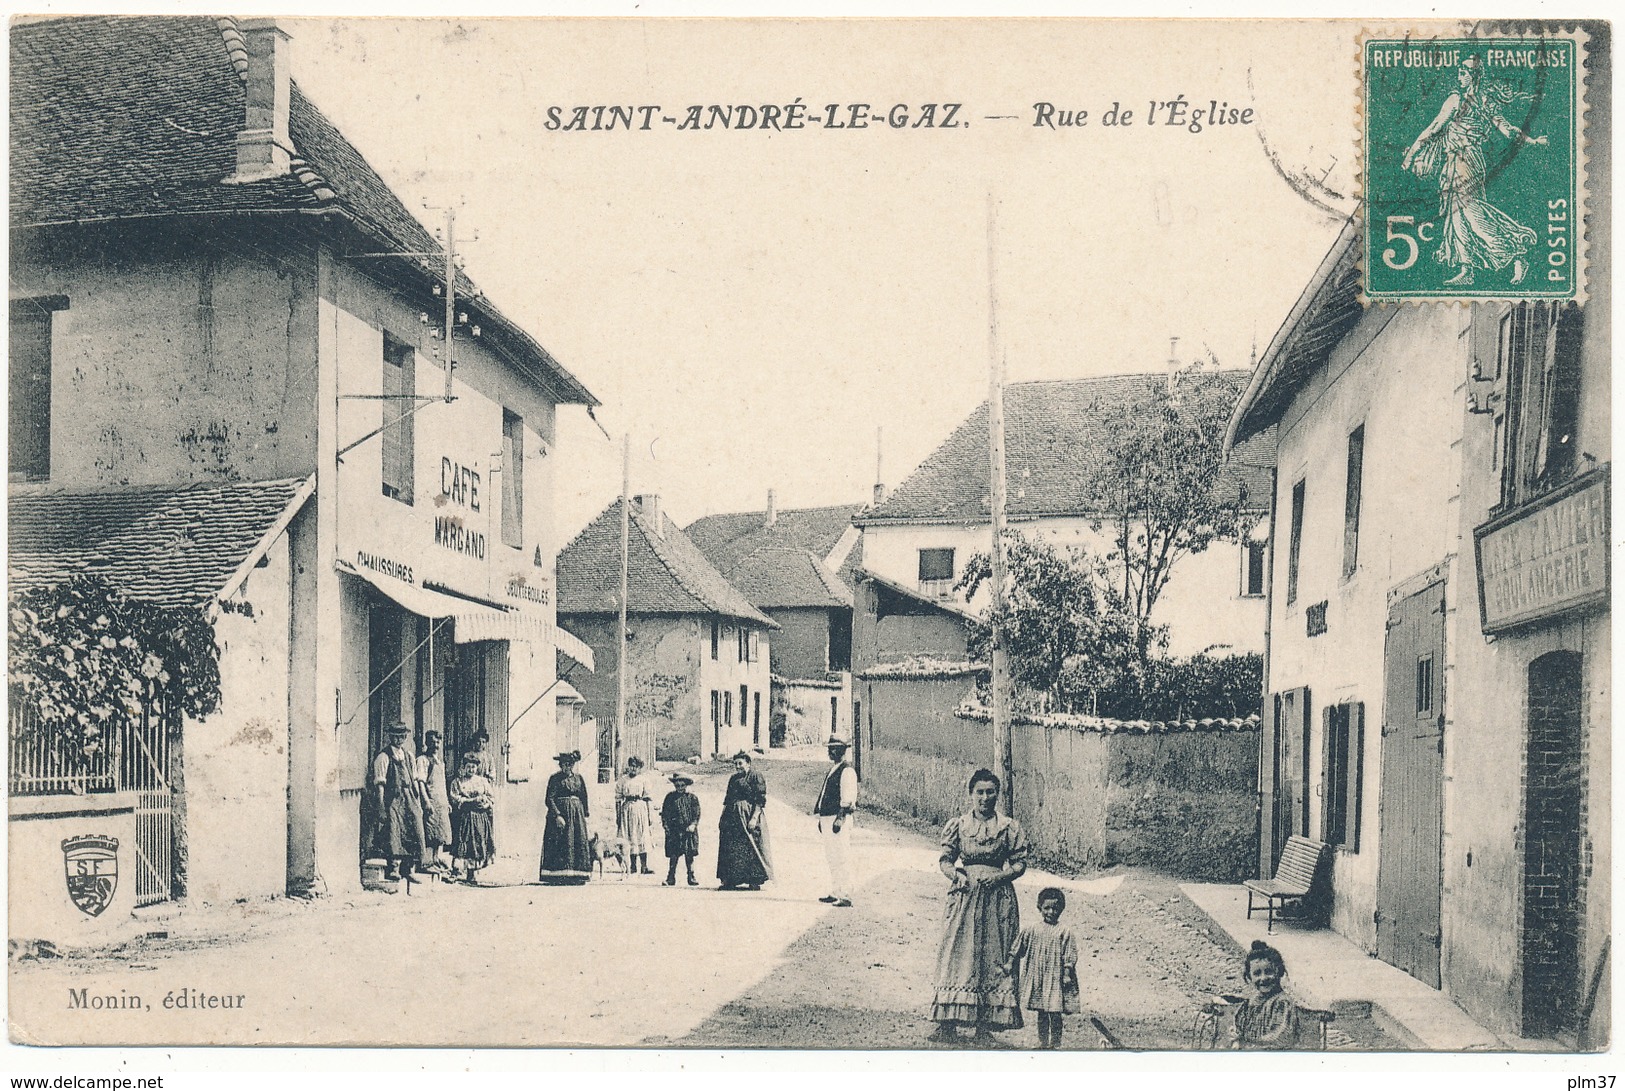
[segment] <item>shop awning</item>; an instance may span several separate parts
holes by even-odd
[[[419,587],[395,578],[341,561],[337,562],[339,570],[362,579],[403,609],[420,617],[452,620],[454,641],[458,643],[499,640],[539,643],[560,651],[589,670],[595,669],[592,649],[574,636],[545,620],[520,610],[505,610]]]

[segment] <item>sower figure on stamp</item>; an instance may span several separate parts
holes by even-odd
[[[1529,270],[1524,256],[1537,242],[1536,232],[1499,209],[1486,198],[1487,163],[1484,150],[1492,126],[1507,139],[1521,145],[1546,146],[1546,136],[1533,137],[1507,120],[1505,114],[1519,101],[1530,98],[1501,82],[1484,79],[1480,59],[1468,56],[1457,71],[1458,90],[1447,97],[1435,119],[1419,134],[1403,156],[1401,167],[1423,178],[1436,175],[1439,193],[1440,236],[1434,260],[1458,268],[1446,285],[1472,285],[1475,269],[1499,271],[1512,264],[1511,284],[1521,284]]]
[[[386,727],[386,746],[374,758],[372,771],[378,827],[375,841],[376,849],[387,861],[386,878],[392,880],[404,878],[413,883],[422,881],[412,874],[414,863],[422,857],[425,845],[421,788],[417,780],[414,759],[405,746],[409,731],[404,722],[396,721]]]
[[[840,907],[851,907],[851,876],[849,852],[858,793],[858,781],[855,769],[845,758],[850,744],[833,734],[826,745],[831,764],[812,813],[817,817],[820,839],[824,844],[830,875],[830,892],[819,900]]]

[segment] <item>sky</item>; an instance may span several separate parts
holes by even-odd
[[[1177,336],[1177,358],[1243,366],[1267,345],[1353,208],[1356,113],[1355,23],[870,21],[291,19],[294,77],[427,224],[439,217],[422,206],[455,204],[468,274],[604,403],[596,414],[612,441],[577,407],[562,408],[555,458],[560,544],[620,492],[620,434],[631,434],[633,492],[657,492],[680,524],[716,512],[761,509],[771,488],[781,509],[866,501],[877,478],[893,488],[987,396],[992,314],[1009,382],[1164,369]],[[678,131],[688,105],[792,104],[799,99],[814,114],[850,121],[852,103],[883,115],[867,127]],[[659,106],[649,131],[550,131],[548,110],[600,105]],[[1251,110],[1249,122],[1193,128],[1144,124],[1150,100]],[[954,128],[892,128],[883,117],[899,103],[918,121],[925,103],[957,103]],[[1035,125],[1039,103],[1088,114],[1082,127]],[[1114,101],[1135,115],[1129,124],[1103,125]]]

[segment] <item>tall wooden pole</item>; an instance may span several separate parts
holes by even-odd
[[[447,207],[445,227],[445,324],[444,328],[445,346],[445,374],[446,382],[444,398],[447,403],[453,400],[453,347],[456,311],[455,306],[456,289],[455,280],[456,272],[455,209]]]
[[[1005,788],[1000,797],[1001,812],[1009,816],[1013,811],[1014,784],[1011,736],[1009,671],[1002,617],[1005,601],[1006,558],[1004,541],[1005,519],[1005,470],[1003,397],[1004,363],[997,318],[996,247],[996,203],[990,190],[987,201],[987,256],[989,309],[988,332],[989,371],[989,432],[991,519],[991,608],[992,612],[991,655],[991,707],[995,764]]]
[[[628,677],[627,648],[629,577],[630,474],[629,432],[623,435],[623,474],[621,495],[619,608],[618,613],[617,680],[615,723],[612,731],[610,756],[611,782],[614,783],[620,769],[620,748],[626,714]]]

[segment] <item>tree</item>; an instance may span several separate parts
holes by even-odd
[[[172,714],[200,719],[216,711],[221,698],[217,647],[212,626],[203,607],[166,607],[128,598],[96,576],[79,576],[55,585],[31,588],[11,600],[9,612],[9,676],[13,693],[21,696],[35,711],[38,731],[54,739],[64,759],[80,762],[107,751],[120,729],[139,723],[144,711],[161,701]]]
[[[1112,585],[1103,561],[1082,547],[1061,547],[1007,530],[1005,602],[1001,619],[1013,677],[1023,685],[1047,695],[1055,709],[1071,710],[1078,695],[1118,676],[1129,660],[1134,646],[1134,620]],[[969,600],[991,576],[991,560],[986,553],[974,554],[956,586]],[[991,604],[971,627],[971,655],[984,659],[989,653],[993,615]]]
[[[1176,374],[1172,383],[1147,382],[1136,397],[1096,405],[1103,437],[1101,462],[1097,470],[1098,493],[1104,513],[1094,529],[1111,533],[1114,548],[1105,557],[1114,572],[1113,582],[1141,630],[1149,630],[1151,614],[1174,569],[1183,558],[1205,551],[1215,540],[1239,540],[1247,529],[1249,504],[1244,490],[1225,476],[1222,455],[1223,436],[1238,394],[1234,378],[1193,365]],[[1149,645],[1140,641],[1142,660]]]

